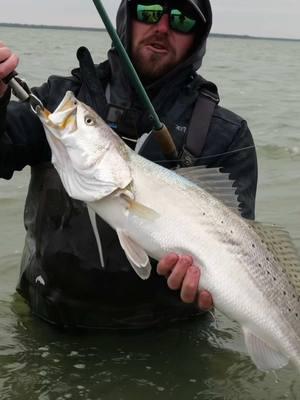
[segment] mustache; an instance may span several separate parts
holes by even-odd
[[[142,45],[150,45],[154,43],[156,43],[161,45],[164,47],[173,49],[166,35],[156,33],[152,35],[148,37],[147,37],[143,40],[141,42]]]

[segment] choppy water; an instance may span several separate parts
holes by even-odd
[[[245,352],[238,326],[217,312],[216,323],[210,318],[195,322],[182,324],[162,330],[154,330],[132,334],[70,334],[59,332],[32,317],[24,303],[15,293],[15,288],[24,236],[22,221],[23,206],[28,182],[28,169],[8,181],[0,181],[0,364],[0,398],[4,400],[35,400],[89,399],[94,400],[174,399],[229,400],[300,399],[299,374],[289,367],[278,372],[277,376],[256,371]],[[300,249],[300,146],[299,88],[300,42],[211,38],[209,42],[207,55],[203,68],[203,75],[217,83],[225,106],[244,116],[248,121],[256,142],[260,166],[257,206],[257,216],[259,220],[281,224],[289,230],[298,248]],[[106,34],[94,32],[16,29],[0,27],[0,39],[12,47],[21,57],[20,73],[33,85],[41,83],[51,74],[67,74],[76,63],[75,52],[80,45],[90,46],[96,62],[103,60],[110,42]]]

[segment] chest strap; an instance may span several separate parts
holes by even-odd
[[[201,91],[195,104],[189,126],[186,137],[186,141],[181,155],[181,163],[183,167],[190,167],[196,164],[197,161],[201,154],[204,147],[214,111],[219,102],[219,98],[217,94],[205,90]]]

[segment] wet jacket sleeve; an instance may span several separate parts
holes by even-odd
[[[31,110],[29,104],[12,101],[8,104],[3,101],[0,105],[1,110],[0,115],[0,178],[10,179],[15,171],[20,171],[27,165],[31,166],[51,160],[51,152],[47,142],[43,127],[38,117]],[[53,111],[64,95],[67,90],[73,89],[74,81],[68,78],[50,77],[48,82],[38,88],[33,89],[33,91],[49,111]]]
[[[11,95],[11,91],[9,90],[7,90],[3,97],[0,98],[0,136],[4,133],[6,124],[6,116],[7,106],[10,100]]]
[[[37,117],[31,110],[29,104],[15,101],[12,101],[8,104],[2,104],[1,121],[0,152],[0,178],[10,179],[14,171],[20,171],[27,165],[33,165],[50,159],[50,154],[42,125]],[[42,100],[42,94],[45,94],[46,88],[46,84],[36,91]]]

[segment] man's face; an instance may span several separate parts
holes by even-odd
[[[191,49],[193,45],[195,34],[193,33],[185,34],[174,31],[169,27],[169,15],[164,14],[158,23],[151,25],[132,20],[132,39],[131,48],[132,60],[138,73],[144,82],[148,83],[157,79],[172,69],[183,60],[184,60]]]

